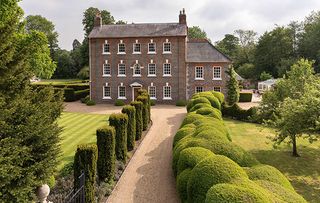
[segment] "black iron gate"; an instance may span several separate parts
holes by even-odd
[[[85,174],[83,171],[82,174],[78,177],[79,179],[79,188],[76,188],[74,189],[68,194],[63,202],[64,203],[85,203]]]

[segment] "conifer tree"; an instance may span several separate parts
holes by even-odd
[[[236,73],[233,67],[231,65],[227,71],[226,70],[227,75],[228,73],[229,79],[227,83],[227,96],[226,100],[230,106],[238,102],[239,100],[239,87],[238,82],[236,78]]]

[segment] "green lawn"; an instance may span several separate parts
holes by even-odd
[[[61,142],[62,153],[61,162],[58,168],[59,170],[66,164],[72,161],[74,156],[75,151],[78,144],[85,143],[96,143],[96,129],[105,125],[107,125],[108,115],[100,115],[90,114],[74,113],[64,112],[58,121],[59,126],[63,128],[63,132],[61,134],[62,141]]]
[[[54,85],[69,84],[73,84],[82,83],[82,80],[78,79],[42,79],[41,81],[34,83],[37,84],[50,84]],[[85,84],[84,82],[83,84]]]
[[[229,129],[232,135],[233,141],[235,143],[254,154],[258,160],[262,163],[271,165],[277,168],[287,176],[298,193],[302,195],[306,200],[313,203],[320,203],[320,140],[311,144],[306,140],[302,138],[298,140],[298,151],[301,157],[297,158],[291,156],[291,147],[286,144],[282,144],[278,149],[273,149],[271,141],[266,137],[274,135],[274,132],[270,129],[254,124],[225,119],[225,122]]]

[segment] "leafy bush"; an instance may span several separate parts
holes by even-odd
[[[136,117],[135,115],[136,121],[136,135],[135,139],[137,140],[141,140],[140,139],[142,135],[143,125],[142,110],[142,106],[143,106],[142,102],[136,101],[132,101],[130,105],[134,106],[136,110]]]
[[[115,128],[116,134],[116,145],[115,150],[116,154],[116,158],[121,161],[125,163],[127,159],[127,131],[128,121],[128,117],[126,114],[120,113],[118,114],[111,114],[109,118],[109,124]]]
[[[248,92],[240,92],[239,102],[251,102],[252,100],[252,98],[253,94]]]
[[[86,103],[87,106],[92,106],[96,104],[94,100],[90,100],[90,98]]]
[[[136,110],[134,106],[126,105],[128,106],[124,106],[122,110],[122,113],[127,114],[128,118],[127,139],[127,147],[128,151],[130,151],[134,149],[136,136]]]
[[[239,180],[248,178],[246,173],[241,167],[231,160],[224,156],[216,155],[205,159],[196,165],[191,172],[190,177],[188,183],[188,189],[187,187],[188,195],[188,202],[196,202],[198,203],[205,202],[207,191],[214,185],[221,183],[227,183],[233,180],[237,179]]]
[[[81,101],[81,103],[85,103],[85,104],[90,100],[90,96],[88,95],[85,97],[80,99]]]
[[[180,107],[185,106],[187,105],[187,102],[184,100],[179,100],[176,102],[176,106],[182,106]]]
[[[238,106],[238,104],[233,104],[235,105],[229,106],[225,105],[223,108],[222,113],[224,116],[230,117],[237,120],[242,120],[246,121],[251,119],[256,113],[256,108],[254,107],[249,108],[251,109],[245,110]]]
[[[249,177],[249,179],[254,180],[264,180],[276,183],[288,189],[293,190],[295,190],[294,189],[291,184],[285,176],[277,169],[271,166],[267,165],[258,165],[248,168],[244,168]]]
[[[222,116],[220,111],[217,109],[212,107],[208,108],[210,107],[205,107],[198,109],[196,112],[197,114],[209,116],[217,119],[222,120]]]
[[[115,101],[115,106],[124,106],[125,104],[126,103],[122,100],[118,99]]]
[[[75,101],[77,100],[75,96],[75,90],[71,88],[64,88],[64,99],[65,97],[64,101],[69,102]]]
[[[208,92],[203,92],[199,93],[199,95],[200,97],[208,99],[212,107],[216,108],[220,110],[221,110],[221,104],[219,100],[219,99],[216,98],[212,93]]]
[[[220,101],[220,104],[223,104],[225,99],[224,95],[222,94],[224,93],[213,91],[210,92]]]
[[[187,202],[188,195],[187,192],[187,186],[189,178],[190,178],[191,170],[192,169],[188,168],[180,173],[177,177],[176,186],[181,200],[183,200],[180,202]]]
[[[156,100],[150,100],[150,104],[151,106],[155,106],[156,104]]]
[[[188,102],[187,107],[187,111],[189,112],[191,108],[197,104],[202,103],[203,103],[211,105],[210,101],[206,98],[202,97],[200,97],[198,98],[192,99]]]
[[[78,145],[74,158],[74,184],[75,188],[79,188],[80,183],[78,178],[81,174],[83,170],[85,174],[85,202],[91,203],[95,202],[95,181],[97,162],[98,152],[97,147],[96,145],[88,144],[81,144],[83,145]]]
[[[213,107],[209,104],[205,103],[201,103],[194,105],[189,111],[189,112],[193,112],[201,108],[206,107]]]
[[[97,139],[98,155],[97,168],[98,176],[101,182],[106,180],[108,182],[113,180],[115,168],[115,130],[112,126],[108,126],[103,128],[98,129],[96,133]]]
[[[75,90],[76,91],[88,89],[90,88],[89,85],[89,84],[84,83],[68,84],[70,83],[60,84],[46,84],[32,83],[31,86],[35,88],[37,88],[52,87],[58,89],[71,88]]]
[[[146,96],[138,96],[137,99],[137,101],[139,101],[143,103],[142,108],[142,114],[143,126],[143,130],[146,130],[148,128],[149,118],[149,108],[148,97]]]
[[[89,68],[90,67],[86,66],[84,67],[78,72],[77,77],[83,80],[85,80],[89,78],[90,77],[89,73],[90,75],[89,71]]]
[[[79,90],[74,92],[76,100],[78,100],[86,97],[89,96],[90,92],[90,89],[86,89],[84,90]]]
[[[188,135],[192,135],[194,133],[195,129],[194,127],[188,127],[188,125],[184,126],[184,127],[179,129],[175,135],[174,138],[173,142],[173,146],[175,146],[177,142]]]

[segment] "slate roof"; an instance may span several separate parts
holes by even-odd
[[[88,38],[114,38],[137,37],[143,37],[178,36],[187,36],[187,26],[183,24],[175,23],[146,23],[144,24],[135,24],[115,25],[117,24],[109,25],[102,25],[102,27],[95,27],[90,34]]]
[[[187,62],[226,62],[231,63],[232,61],[230,58],[221,52],[216,48],[209,42],[206,40],[189,40],[187,44]]]

